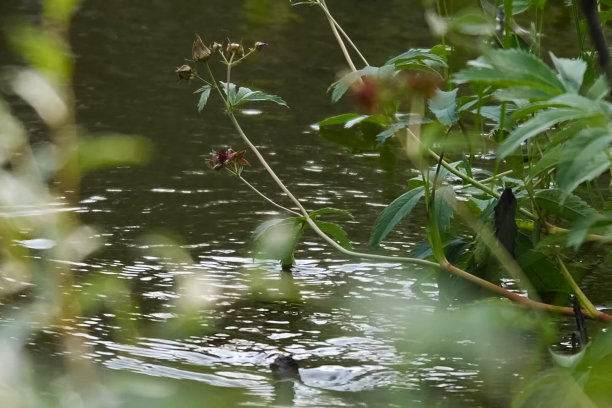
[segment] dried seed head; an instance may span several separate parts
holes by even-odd
[[[269,44],[262,42],[256,42],[254,45],[255,50],[260,51],[266,46]]]
[[[204,44],[200,36],[196,34],[196,38],[193,43],[192,50],[192,57],[193,61],[206,61],[210,57],[212,53],[210,49]]]
[[[175,72],[178,74],[179,80],[187,80],[191,79],[192,75],[192,68],[188,65],[182,65],[181,67],[177,68]]]

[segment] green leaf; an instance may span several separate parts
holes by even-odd
[[[347,234],[341,226],[335,223],[319,221],[315,221],[316,225],[324,232],[332,237],[343,247],[347,249],[352,249],[352,245],[349,239]]]
[[[581,88],[583,80],[587,68],[587,64],[584,60],[576,59],[558,58],[550,51],[550,56],[560,78],[566,86],[567,89],[577,93]]]
[[[275,219],[267,221],[259,225],[253,233],[252,239],[255,244],[255,251],[266,255],[272,258],[280,260],[283,266],[290,266],[293,262],[293,255],[296,247],[302,235],[302,232],[306,222],[303,217],[291,217],[283,219]]]
[[[197,106],[199,112],[201,112],[205,106],[209,97],[211,90],[212,89],[210,85],[204,85],[204,86],[195,91],[194,93],[201,93]]]
[[[424,187],[418,187],[403,194],[387,206],[380,214],[375,222],[370,239],[370,245],[375,247],[379,245],[393,229],[405,216],[409,214],[424,194],[425,192]]]
[[[607,213],[601,214],[595,213],[589,216],[584,217],[574,224],[573,228],[569,232],[567,240],[567,244],[574,247],[576,250],[583,243],[589,233],[595,232],[602,234],[606,238],[612,237],[612,214],[608,212]]]
[[[597,79],[590,87],[586,93],[586,97],[593,100],[600,100],[604,98],[609,95],[610,91],[607,80],[605,75],[600,75]]]
[[[478,9],[470,8],[463,9],[451,18],[448,24],[448,30],[454,32],[465,35],[474,36],[489,36],[495,34],[495,26],[492,18],[490,18]]]
[[[552,96],[566,91],[565,86],[555,74],[543,61],[532,54],[520,49],[511,49],[507,50],[496,50],[476,60],[471,62],[472,67],[458,72],[454,77],[454,82],[459,83],[473,82],[494,85],[500,87],[521,86],[536,89],[547,92]]]
[[[553,126],[566,121],[586,118],[601,115],[601,112],[597,113],[574,108],[557,108],[545,110],[540,112],[534,117],[512,131],[508,137],[500,144],[498,152],[501,160],[513,152],[520,144],[528,139],[537,135]]]
[[[229,85],[229,94],[227,84],[221,81],[222,89],[227,96],[229,104],[233,107],[249,102],[268,101],[287,107],[289,107],[284,100],[278,96],[265,93],[261,91],[253,91],[245,87],[241,87],[236,92],[236,85],[231,83]]]
[[[327,118],[317,123],[318,126],[327,126],[339,124],[343,124],[351,120],[359,117],[363,116],[356,113],[347,113],[343,114]]]
[[[601,128],[592,128],[583,130],[566,144],[560,159],[558,167],[556,180],[560,188],[564,191],[564,196],[573,191],[580,183],[596,178],[612,165],[610,153],[610,144],[612,141],[612,134],[607,129]]]
[[[567,195],[564,191],[557,189],[547,189],[543,190],[537,190],[535,193],[536,204],[549,213],[560,217],[570,221],[576,221],[582,218],[596,214],[595,210],[579,197],[572,194]]]
[[[341,209],[330,207],[326,207],[311,212],[309,213],[310,217],[314,219],[315,218],[321,215],[326,214],[337,214],[345,216],[351,219],[354,219],[353,215],[348,211]]]
[[[457,88],[449,92],[442,91],[438,89],[435,96],[428,101],[429,109],[433,112],[436,117],[444,126],[449,127],[458,121],[459,118],[457,113],[456,104],[456,97],[458,89]]]
[[[413,124],[422,124],[431,123],[431,120],[427,118],[421,118],[417,119],[403,119],[391,125],[385,130],[381,132],[376,135],[377,147],[381,147],[389,138],[393,136],[399,131]]]

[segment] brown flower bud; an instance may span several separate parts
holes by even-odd
[[[232,42],[228,43],[226,50],[228,54],[230,54],[234,53],[239,54],[239,50],[242,48],[241,44],[237,43],[230,43]]]
[[[214,42],[211,47],[212,48],[212,52],[215,52],[222,48],[222,45],[216,42]]]
[[[196,34],[196,38],[193,43],[192,50],[192,57],[193,61],[206,61],[210,57],[212,53],[210,49],[204,44],[200,36]]]
[[[192,75],[192,68],[188,65],[182,65],[181,67],[177,68],[175,72],[178,74],[179,80],[187,80],[191,79]]]
[[[256,42],[254,45],[255,50],[260,51],[266,46],[269,44],[262,42]]]

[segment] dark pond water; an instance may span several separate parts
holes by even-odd
[[[401,406],[491,406],[508,404],[508,388],[514,386],[535,350],[536,339],[497,327],[484,330],[478,322],[488,316],[468,313],[459,326],[454,318],[436,312],[436,287],[431,279],[415,284],[426,273],[418,268],[392,263],[372,263],[343,257],[309,235],[297,251],[297,265],[292,274],[282,273],[277,262],[252,260],[246,243],[256,225],[280,214],[228,175],[206,170],[205,162],[211,149],[244,147],[215,102],[198,115],[193,87],[176,81],[174,70],[189,56],[195,32],[209,42],[229,38],[249,44],[259,40],[271,44],[262,54],[235,71],[234,82],[282,96],[292,108],[258,105],[239,111],[240,122],[281,177],[310,210],[330,205],[351,211],[357,219],[344,224],[356,247],[366,249],[371,225],[382,207],[403,192],[411,174],[401,161],[394,172],[380,170],[378,155],[349,150],[321,137],[312,125],[325,117],[352,109],[347,104],[330,105],[326,89],[346,66],[320,10],[310,7],[290,7],[288,1],[268,0],[219,1],[85,1],[73,21],[71,38],[76,62],[75,86],[78,122],[92,131],[142,134],[154,143],[157,154],[147,167],[96,171],[83,179],[79,208],[83,220],[104,230],[105,248],[76,269],[83,274],[103,273],[127,282],[136,294],[133,318],[150,323],[152,328],[134,339],[121,337],[107,315],[71,322],[74,335],[86,338],[96,351],[91,357],[109,369],[191,381],[206,389],[232,388],[247,405],[267,405],[274,402],[310,406],[396,405]],[[419,2],[401,0],[331,1],[335,15],[375,66],[411,47],[433,46]],[[423,213],[415,212],[384,244],[391,253],[402,254],[423,236]],[[271,380],[268,365],[277,353],[292,353],[301,365],[302,383],[280,386]],[[180,312],[180,299],[195,297],[201,304],[188,337],[170,329]],[[246,170],[244,177],[279,201],[288,204],[261,168],[255,165]],[[153,232],[176,236],[189,260],[180,261],[168,255],[169,244],[152,244],[142,237]],[[16,10],[30,17],[36,16],[37,2],[10,2],[0,5],[2,13]],[[560,11],[557,24],[568,23]],[[27,124],[36,133],[37,123]],[[432,320],[449,324],[429,325]]]

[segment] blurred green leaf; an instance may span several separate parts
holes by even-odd
[[[367,66],[362,69],[351,72],[332,84],[327,90],[332,92],[332,103],[337,102],[355,82],[360,81],[363,76],[370,76],[376,80],[386,79],[392,76],[395,71],[393,66],[374,67],[370,66]]]
[[[409,214],[421,198],[425,193],[424,187],[418,187],[403,194],[387,206],[379,215],[373,227],[369,244],[375,247],[379,245],[393,229],[405,216]]]
[[[81,138],[78,149],[78,157],[81,171],[86,172],[106,167],[130,165],[140,165],[146,163],[149,159],[153,151],[153,147],[149,139],[141,136],[133,136],[114,134],[85,138]]]
[[[599,176],[612,165],[610,146],[612,142],[612,134],[608,129],[602,128],[593,128],[589,129],[585,129],[580,132],[565,145],[558,164],[557,175],[556,180],[560,189],[565,193],[562,198],[571,193],[581,182],[592,180]]]
[[[559,74],[560,79],[565,83],[567,89],[576,93],[581,89],[583,80],[587,67],[586,62],[580,59],[557,58],[551,51],[550,56],[555,68]]]
[[[433,112],[436,117],[444,126],[449,127],[458,121],[459,118],[457,113],[456,104],[456,97],[458,89],[457,88],[451,91],[446,92],[439,89],[436,91],[436,95],[428,100],[429,109]]]
[[[500,144],[498,152],[501,160],[510,154],[523,142],[543,132],[560,123],[572,120],[588,118],[594,116],[601,115],[601,112],[586,111],[578,108],[556,108],[547,110],[540,112],[534,117],[512,131],[508,137]]]
[[[564,85],[554,72],[540,59],[533,55],[520,49],[512,49],[506,50],[500,49],[489,53],[470,63],[472,67],[463,70],[454,75],[454,82],[460,84],[468,82],[491,84],[500,87],[521,86],[547,92],[551,96],[563,93],[567,90]]]
[[[495,34],[495,26],[494,21],[478,9],[470,8],[465,8],[451,17],[448,23],[448,31],[464,35],[473,36],[489,36]]]
[[[24,24],[17,24],[9,25],[6,31],[10,44],[17,52],[21,56],[27,61],[29,66],[37,69],[50,76],[55,80],[61,83],[70,80],[72,76],[73,64],[69,47],[61,37],[54,33],[46,30],[23,23]]]
[[[545,189],[535,191],[535,199],[537,204],[543,209],[549,213],[560,217],[570,221],[575,221],[587,216],[593,215],[596,211],[581,198],[572,194],[567,195],[565,191],[557,189]]]

